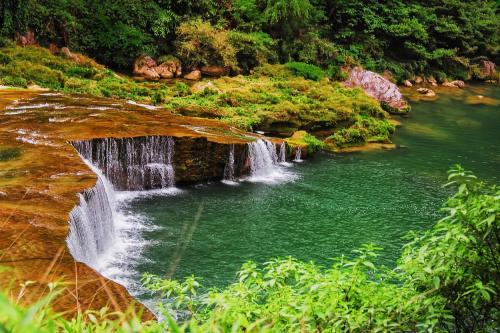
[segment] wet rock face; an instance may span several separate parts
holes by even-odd
[[[397,86],[377,73],[365,70],[359,67],[354,67],[349,73],[349,77],[344,83],[345,86],[350,87],[360,87],[370,96],[375,98],[380,101],[383,108],[390,112],[397,113],[406,113],[409,109],[409,105],[407,104]]]
[[[207,141],[203,138],[176,138],[175,153],[174,152],[173,162],[175,173],[175,182],[181,184],[190,184],[213,180],[222,180],[224,176],[224,170],[229,159],[230,149],[230,145],[216,143]],[[247,162],[248,152],[247,144],[234,144],[234,177],[238,178],[249,174],[249,166]]]

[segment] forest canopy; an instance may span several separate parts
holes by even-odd
[[[359,63],[369,69],[381,72],[388,70],[399,80],[422,73],[465,79],[467,67],[479,57],[485,57],[495,62],[499,60],[499,39],[500,23],[498,2],[491,0],[433,0],[424,2],[413,0],[375,1],[325,0],[150,0],[5,0],[0,3],[0,36],[11,38],[32,29],[41,44],[55,43],[89,55],[98,61],[115,68],[129,68],[136,56],[143,54],[159,57],[166,54],[183,55],[186,34],[199,32],[201,36],[213,29],[221,39],[219,47],[227,46],[229,53],[229,67],[238,71],[247,71],[263,61],[280,62],[298,61],[324,67]],[[220,59],[222,54],[215,52],[202,51],[194,62],[207,63]],[[193,59],[188,56],[186,62],[193,66]]]

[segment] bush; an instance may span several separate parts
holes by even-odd
[[[97,73],[97,69],[90,67],[86,67],[76,66],[68,69],[65,74],[68,76],[73,77],[77,77],[90,79],[91,78]]]
[[[236,57],[238,66],[242,72],[247,73],[255,67],[257,67],[269,62],[277,62],[277,55],[275,49],[276,43],[268,34],[261,32],[247,33],[235,31],[231,31],[229,34],[229,41],[236,51]]]
[[[345,81],[348,77],[348,73],[342,71],[341,67],[337,65],[331,65],[333,64],[329,65],[326,71],[326,75],[332,79],[332,80],[339,81]]]
[[[5,65],[11,62],[12,61],[12,57],[6,54],[2,53],[0,53],[0,65]]]
[[[237,71],[239,68],[237,64],[236,54],[236,50],[230,41],[228,31],[224,29],[214,27],[208,22],[197,19],[184,22],[177,27],[177,40],[176,47],[178,56],[182,59],[184,64],[189,68],[195,68],[206,65],[221,66]]]
[[[23,87],[23,88],[27,86],[28,83],[27,82],[24,78],[20,77],[7,76],[3,77],[0,80],[4,85],[10,86]]]
[[[363,144],[367,142],[368,136],[368,131],[362,127],[354,126],[353,127],[345,128],[339,130],[331,136],[329,137],[329,141],[333,141],[337,146],[342,147],[346,146]]]
[[[9,76],[22,78],[28,82],[37,84],[41,86],[55,89],[60,88],[63,81],[63,73],[57,70],[53,70],[43,65],[24,60],[15,60],[6,65],[7,66],[0,67],[0,74]]]
[[[175,96],[180,97],[182,97],[190,95],[191,93],[190,89],[188,85],[182,82],[176,82],[175,87]]]
[[[318,81],[325,77],[325,74],[322,69],[314,65],[298,62],[289,62],[284,65],[290,72],[297,76],[301,76],[307,79]]]

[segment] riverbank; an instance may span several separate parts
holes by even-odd
[[[34,46],[22,47],[11,45],[0,48],[0,71],[2,84],[24,87],[46,88],[55,91],[121,99],[165,107],[174,114],[216,119],[243,130],[257,131],[283,138],[291,137],[296,131],[303,130],[327,143],[326,147],[340,148],[363,145],[367,143],[390,143],[394,127],[390,122],[391,116],[381,107],[380,102],[365,94],[362,89],[345,87],[342,83],[330,80],[323,74],[313,79],[304,78],[307,73],[289,69],[286,65],[265,65],[255,69],[253,74],[246,76],[224,77],[196,82],[175,79],[156,82],[139,82],[113,72],[81,55],[73,55],[71,59],[64,55],[53,55],[46,49]]]

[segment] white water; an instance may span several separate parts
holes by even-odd
[[[296,149],[295,153],[295,157],[293,161],[296,162],[303,162],[303,160],[301,158],[301,148],[299,145]]]
[[[286,168],[286,166],[279,164],[279,160],[275,144],[269,141],[261,139],[248,143],[249,158],[250,164],[250,177],[246,180],[253,182],[278,183],[289,181],[295,179],[296,175]]]
[[[76,142],[73,144],[78,151],[85,158],[102,170],[104,174],[117,189],[139,191],[151,189],[168,188],[174,186],[174,171],[172,166],[172,162],[174,151],[174,140],[170,137],[149,136],[141,138],[130,138],[120,139],[108,138],[100,140]]]
[[[83,141],[74,143],[75,148],[81,152],[82,159],[96,175],[98,179],[94,187],[80,194],[80,203],[70,213],[70,231],[66,241],[71,254],[78,261],[85,263],[105,276],[126,287],[132,295],[138,295],[144,293],[142,286],[137,280],[134,267],[138,264],[144,247],[154,245],[150,243],[146,243],[142,237],[142,230],[151,230],[152,226],[143,216],[128,211],[128,202],[140,196],[163,195],[173,195],[180,191],[174,187],[174,175],[171,161],[173,153],[173,141],[170,137],[164,142],[155,137],[144,142],[134,143],[131,139],[124,142],[113,139],[104,140],[100,142]],[[125,167],[133,169],[125,173],[129,178],[131,173],[147,174],[148,179],[144,176],[132,178],[135,186],[138,179],[158,183],[162,188],[146,191],[115,191],[114,187],[106,177],[105,172],[115,176],[121,166],[118,160],[120,156],[126,156]],[[140,170],[135,161],[160,161],[145,164]],[[154,147],[158,150],[146,150]],[[166,156],[159,156],[161,151]],[[103,170],[97,166],[102,164]],[[93,157],[94,163],[90,162]]]
[[[225,166],[224,171],[223,182],[227,184],[232,185],[237,184],[235,180],[234,171],[234,144],[231,144],[229,150],[228,160]]]
[[[115,192],[112,186],[100,170],[87,160],[83,159],[93,172],[97,175],[98,179],[95,186],[80,195],[80,203],[70,212],[70,231],[66,241],[71,254],[78,261],[85,263],[105,276],[123,285],[133,294],[141,290],[141,286],[131,278],[134,273],[133,267],[139,258],[142,250],[146,243],[141,237],[141,230],[149,227],[146,219],[139,215],[127,212],[126,201],[131,199],[132,195],[123,195],[119,192]]]

